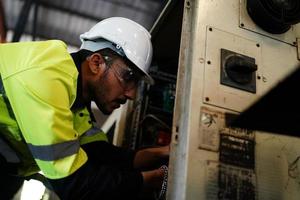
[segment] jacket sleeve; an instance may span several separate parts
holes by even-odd
[[[96,122],[92,120],[91,115],[87,108],[85,107],[86,108],[74,110],[73,113],[74,129],[79,133],[80,137],[80,145],[82,145],[93,142],[98,141],[104,141],[108,142],[108,139],[105,133],[97,126]]]
[[[3,81],[6,93],[12,107],[16,119],[20,128],[22,135],[36,162],[41,170],[47,178],[56,179],[65,177],[73,173],[87,161],[86,153],[80,147],[79,136],[77,131],[73,128],[73,116],[70,108],[75,98],[76,92],[76,75],[77,71],[72,71],[71,67],[75,68],[70,58],[66,59],[62,59],[53,63],[44,63],[37,67],[33,67],[7,77]],[[65,52],[56,52],[62,54]],[[38,63],[32,63],[33,66]]]
[[[117,165],[105,164],[95,157],[89,155],[88,152],[89,159],[83,166],[74,173],[68,177],[60,179],[55,179],[48,180],[56,193],[60,198],[65,200],[80,199],[99,199],[104,200],[127,199],[137,199],[137,197],[140,193],[143,183],[143,179],[141,173],[132,169],[130,170],[123,168]],[[97,143],[106,143],[104,142],[95,142],[86,145],[94,145],[87,147],[94,152],[98,151],[93,147],[97,146]],[[101,157],[103,152],[98,152],[98,157]]]

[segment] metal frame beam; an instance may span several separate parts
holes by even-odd
[[[36,1],[34,0],[25,0],[25,1],[22,8],[20,13],[16,24],[14,29],[14,33],[13,37],[12,42],[17,42],[19,41],[21,37],[24,32],[25,28],[31,8],[32,4]]]

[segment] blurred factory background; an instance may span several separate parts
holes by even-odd
[[[158,16],[167,2],[167,0],[147,0],[145,1],[139,0],[67,0],[13,0],[2,0],[5,16],[6,29],[14,32],[12,36],[8,41],[20,41],[22,34],[30,35],[34,41],[38,38],[47,39],[59,39],[64,41],[68,44],[74,46],[79,46],[80,44],[79,36],[82,32],[87,30],[96,23],[105,18],[114,16],[127,17],[141,24],[150,30]]]

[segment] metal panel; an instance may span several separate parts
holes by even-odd
[[[258,191],[259,199],[278,199],[295,200],[299,199],[300,191],[300,176],[299,174],[300,164],[299,160],[300,144],[299,138],[296,138],[284,136],[277,136],[266,133],[260,133],[255,136],[257,141],[256,150],[257,154],[256,159],[258,161],[256,167],[257,179],[259,186],[257,189]]]
[[[223,31],[213,27],[207,27],[206,34],[207,32],[206,51],[205,75],[204,86],[204,99],[205,103],[229,109],[236,111],[241,111],[254,102],[257,96],[261,94],[261,81],[257,81],[257,93],[255,94],[244,91],[231,87],[220,84],[221,64],[221,49],[225,49],[248,56],[254,58],[257,65],[258,66],[257,75],[261,76],[262,72],[261,53],[261,47],[257,41],[253,41],[228,32]]]
[[[219,175],[222,170],[220,166],[218,143],[221,125],[217,125],[213,133],[216,139],[212,141],[204,140],[207,146],[203,145],[203,138],[209,138],[209,130],[200,128],[207,121],[201,121],[203,114],[203,105],[217,113],[225,113],[235,111],[241,112],[288,75],[295,67],[298,62],[297,55],[297,48],[289,43],[239,27],[240,21],[240,0],[215,1],[197,0],[192,1],[186,0],[185,3],[178,76],[173,127],[173,135],[171,149],[169,180],[167,199],[174,200],[219,199],[218,193],[222,188],[219,184]],[[276,135],[269,133],[256,132],[255,163],[253,174],[249,176],[255,188],[255,199],[298,199],[300,195],[298,169],[300,165],[298,153],[300,144],[300,139]],[[244,91],[224,86],[219,84],[219,51],[223,45],[241,53],[245,52],[258,60],[257,94],[249,94]],[[233,168],[227,167],[227,172],[241,174],[244,168],[234,166]],[[209,104],[204,100],[207,95],[214,102]],[[221,101],[224,95],[230,102]],[[208,33],[209,27],[213,28],[212,32]],[[288,33],[281,36],[284,38],[288,37]],[[211,64],[206,63],[211,60]],[[234,199],[242,199],[238,197]]]

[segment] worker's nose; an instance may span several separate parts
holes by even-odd
[[[130,89],[125,91],[125,95],[127,99],[133,100],[135,98],[137,91],[138,87],[136,86]]]

